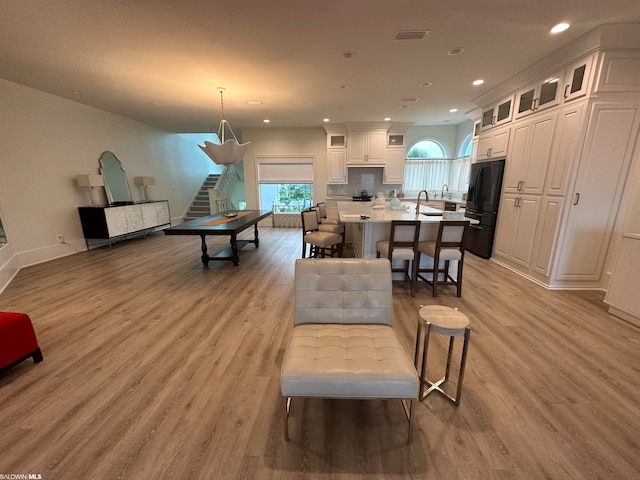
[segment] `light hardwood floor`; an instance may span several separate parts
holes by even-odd
[[[440,397],[431,396],[417,405],[413,444],[405,446],[406,424],[399,401],[294,401],[288,443],[283,440],[279,369],[291,327],[294,260],[300,255],[301,242],[299,230],[262,228],[260,249],[248,246],[241,251],[240,266],[214,262],[207,270],[200,264],[199,237],[169,237],[161,234],[79,254],[23,269],[0,296],[0,311],[25,311],[31,316],[45,360],[35,366],[30,359],[0,376],[0,474],[41,473],[43,479],[179,479],[398,478],[452,479],[636,479],[640,471],[640,329],[607,314],[602,292],[551,292],[529,282],[491,262],[467,255],[462,299],[456,298],[453,287],[444,287],[436,300],[422,283],[413,299],[406,283],[394,283],[395,325],[408,350],[413,351],[418,305],[436,303],[457,307],[469,316],[473,328],[461,405],[457,408]],[[445,341],[436,339],[429,357],[442,358]],[[210,240],[210,251],[221,247]]]

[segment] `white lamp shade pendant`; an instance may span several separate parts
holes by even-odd
[[[222,87],[217,87],[220,93],[221,103],[221,118],[218,130],[218,138],[221,140],[219,144],[211,142],[205,141],[203,145],[198,145],[201,150],[215,163],[221,165],[228,165],[237,164],[241,162],[248,148],[250,142],[240,144],[229,124],[224,117],[224,112],[223,93],[225,89]],[[225,141],[225,127],[227,127],[233,138]]]
[[[198,145],[203,152],[205,152],[214,163],[222,165],[226,165],[237,164],[241,162],[249,146],[249,142],[241,144],[238,143],[236,139],[230,139],[221,144],[218,144],[206,141],[205,140],[204,145]]]

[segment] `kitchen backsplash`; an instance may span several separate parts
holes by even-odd
[[[383,168],[352,167],[348,169],[348,184],[327,184],[327,197],[344,196],[350,197],[361,195],[362,190],[366,190],[370,196],[376,196],[378,192],[383,192],[386,197],[391,197],[394,190],[399,194],[403,193],[402,184],[383,184]],[[466,192],[458,191],[444,191],[445,198],[466,201]],[[430,200],[436,200],[440,198],[443,192],[441,189],[431,190],[428,191]],[[415,197],[415,193],[405,198]]]
[[[327,196],[359,196],[362,190],[367,190],[368,194],[374,196],[379,192],[383,192],[388,197],[394,189],[400,194],[403,184],[383,184],[383,168],[352,167],[348,169],[348,184],[344,185],[337,185],[331,184],[327,185]]]

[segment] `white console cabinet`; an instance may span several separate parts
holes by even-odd
[[[168,201],[160,201],[144,202],[125,205],[105,206],[91,206],[79,207],[79,213],[84,236],[89,247],[89,240],[106,240],[109,244],[114,240],[131,236],[145,234],[165,226],[169,226],[171,222]]]

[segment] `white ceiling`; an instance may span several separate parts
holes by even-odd
[[[458,124],[466,119],[465,112],[474,109],[472,100],[600,24],[640,22],[640,0],[299,0],[66,0],[2,0],[0,7],[0,77],[175,132],[216,131],[220,117],[220,97],[215,87],[223,86],[226,118],[234,129],[265,126],[263,119],[270,118],[270,127],[320,126],[326,116],[334,123],[392,120],[420,125]],[[429,29],[425,39],[401,42],[393,39],[397,31]],[[570,21],[571,29],[559,35],[551,36],[548,30],[559,21]],[[462,47],[465,53],[449,57],[446,51]],[[476,77],[487,80],[481,88],[470,85]],[[418,102],[402,102],[403,97],[419,97]],[[355,56],[347,61],[342,54],[355,51]],[[262,105],[248,105],[249,100],[262,100]],[[423,82],[432,82],[432,87],[419,87]]]

